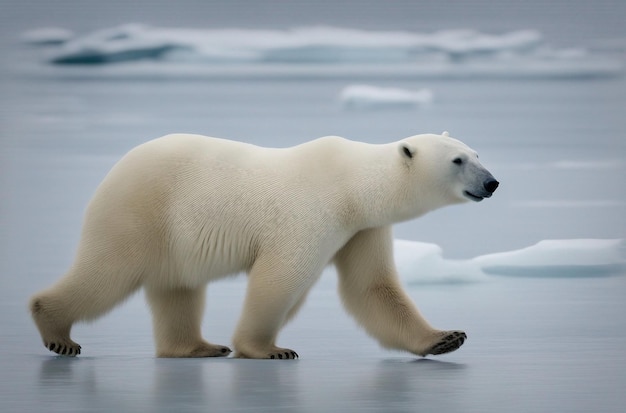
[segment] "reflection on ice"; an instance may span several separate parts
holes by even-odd
[[[623,274],[626,270],[625,245],[623,241],[618,239],[572,239],[570,240],[544,240],[532,246],[518,250],[479,256],[469,260],[448,260],[443,258],[441,248],[433,244],[402,240],[395,240],[394,247],[396,261],[401,278],[409,283],[426,284],[441,284],[477,282],[487,280],[489,275],[502,275],[526,277],[546,277],[553,278],[594,277]]]

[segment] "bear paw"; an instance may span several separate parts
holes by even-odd
[[[423,355],[429,355],[427,354],[438,355],[448,353],[456,350],[461,347],[467,338],[466,332],[460,331],[444,331],[439,333],[438,341],[432,346],[427,350],[425,351]]]
[[[60,355],[65,356],[75,357],[81,353],[81,346],[73,341],[69,339],[59,340],[44,341],[44,345],[47,349]]]
[[[230,348],[222,345],[218,345],[206,343],[204,343],[192,351],[188,357],[227,357],[232,351]]]
[[[157,357],[162,358],[194,358],[217,357],[227,357],[231,352],[230,348],[222,345],[212,344],[205,341],[200,341],[202,342],[190,344],[183,346],[178,346],[164,347],[162,344],[157,350]]]
[[[283,348],[275,347],[275,346],[265,350],[255,349],[249,349],[242,351],[240,348],[235,355],[236,358],[265,359],[296,359],[300,357],[294,350]]]
[[[272,359],[295,359],[299,357],[299,356],[295,351],[288,349],[280,348],[276,348],[275,351],[271,352],[268,356],[267,358]]]

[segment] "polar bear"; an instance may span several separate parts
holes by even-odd
[[[339,279],[339,291],[345,307],[362,327],[385,347],[407,351],[422,356],[455,351],[466,339],[465,332],[436,330],[426,321],[402,288],[393,262],[391,225],[446,205],[489,198],[499,183],[479,162],[476,152],[445,133],[416,135],[390,144],[370,144],[329,136],[289,148],[267,148],[239,142],[188,134],[171,134],[143,144],[131,150],[109,171],[88,206],[76,258],[69,270],[55,285],[33,296],[29,306],[46,348],[61,355],[77,356],[82,348],[69,337],[74,322],[98,318],[143,286],[152,312],[157,357],[209,357],[230,355],[230,347],[206,342],[201,335],[206,283],[245,271],[249,278],[243,311],[233,339],[236,358],[291,359],[298,357],[296,351],[276,346],[277,332],[298,312],[307,294],[328,264],[335,264]]]

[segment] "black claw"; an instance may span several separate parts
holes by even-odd
[[[222,348],[221,351],[222,354],[225,354],[229,352],[230,350],[226,348]]]
[[[66,349],[65,347],[60,347],[57,352],[57,353],[61,355],[65,355]]]
[[[49,348],[50,351],[54,351],[56,346],[56,344],[55,343],[51,343],[48,348]]]
[[[79,346],[76,354],[79,355],[81,354],[81,347]]]
[[[275,356],[273,355],[270,356],[271,359],[275,359]]]
[[[278,356],[279,359],[282,359],[283,357],[281,353],[279,353]]]
[[[288,353],[286,350],[285,355],[286,359],[289,359],[290,357],[289,351]]]
[[[293,350],[291,353],[293,359],[296,359],[298,357],[297,352],[296,354]]]

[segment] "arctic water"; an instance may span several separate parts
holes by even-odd
[[[626,11],[620,2],[524,2],[454,2],[453,9],[398,2],[349,1],[323,7],[281,2],[280,12],[259,8],[255,2],[177,2],[177,8],[150,7],[148,2],[89,4],[67,0],[56,2],[7,2],[2,14],[0,72],[0,299],[0,411],[197,411],[312,412],[333,411],[620,412],[626,404],[625,240],[626,236],[626,86],[625,65],[626,37],[619,17]],[[55,357],[44,348],[25,306],[30,295],[54,282],[70,265],[78,243],[83,211],[99,182],[120,156],[139,143],[172,132],[198,133],[280,148],[330,134],[376,144],[420,133],[445,131],[471,145],[502,184],[493,197],[480,203],[449,207],[394,228],[396,261],[405,287],[424,315],[437,328],[466,330],[469,338],[462,348],[446,356],[422,358],[381,348],[345,314],[335,290],[336,277],[331,267],[324,273],[298,317],[283,330],[277,344],[296,349],[301,357],[298,361],[209,360],[164,360],[154,358],[150,315],[141,293],[95,322],[75,326],[72,337],[84,347],[79,358]],[[210,284],[203,333],[208,340],[228,345],[243,303],[245,276]]]

